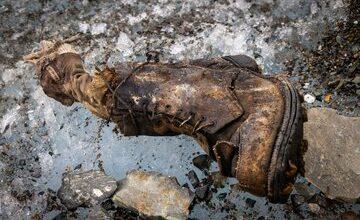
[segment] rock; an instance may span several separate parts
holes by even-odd
[[[293,207],[297,207],[304,203],[305,203],[305,198],[301,195],[296,194],[292,194],[290,198],[291,198],[291,200]]]
[[[83,33],[86,33],[88,30],[90,25],[86,23],[79,23],[79,31]]]
[[[327,198],[324,196],[320,194],[317,194],[312,197],[312,198],[307,201],[311,203],[315,203],[317,204],[321,207],[325,208],[329,207],[330,204]]]
[[[195,192],[196,197],[200,200],[200,201],[205,199],[207,197],[209,190],[210,186],[209,188],[209,185],[206,184],[206,185],[201,186],[196,189]]]
[[[223,188],[225,184],[226,179],[228,178],[224,176],[219,172],[212,172],[210,177],[211,177],[213,184],[214,187],[217,188]]]
[[[327,93],[324,97],[324,101],[327,103],[329,103],[331,100],[332,94],[331,93]]]
[[[315,102],[315,98],[316,100],[315,96],[314,96],[310,94],[306,94],[304,97],[304,101],[310,104]]]
[[[115,210],[114,202],[110,199],[109,199],[105,200],[105,201],[101,203],[101,207],[106,210]]]
[[[105,173],[101,171],[89,171],[81,173],[71,173],[65,174],[62,180],[62,184],[58,192],[58,196],[62,202],[66,207],[70,209],[74,209],[82,205],[98,204],[111,196],[115,191],[117,187],[117,184],[115,179],[109,176],[105,175]]]
[[[141,215],[137,212],[136,211],[121,207],[119,207],[115,210],[117,211],[114,214],[114,218],[112,219],[119,220],[138,220],[143,220],[147,219],[145,217]]]
[[[310,83],[304,83],[303,89],[309,89]]]
[[[89,212],[88,219],[100,219],[104,220],[109,219],[113,219],[110,214],[105,211],[107,210],[104,210],[101,206],[97,205],[96,205],[90,209]]]
[[[360,219],[360,215],[355,213],[352,211],[347,211],[349,212],[342,213],[340,217],[340,219],[345,220],[356,220]]]
[[[192,170],[185,176],[187,176],[192,186],[195,188],[199,185],[199,180],[196,173],[194,173],[196,172]]]
[[[307,200],[314,196],[317,193],[315,189],[313,189],[309,186],[308,185],[303,183],[298,182],[294,184],[294,187],[299,194],[305,198],[305,200]]]
[[[304,156],[305,166],[305,177],[312,183],[325,193],[330,198],[337,198],[345,200],[357,200],[360,196],[360,154],[359,150],[360,136],[360,117],[349,117],[338,115],[335,110],[327,108],[314,108],[308,110],[307,115],[308,121],[304,125],[304,137],[308,142],[308,149]]]
[[[308,206],[310,211],[315,214],[319,214],[319,213],[321,209],[319,205],[315,203],[309,203]]]
[[[130,39],[126,33],[122,32],[120,32],[119,36],[116,43],[116,49],[120,51],[123,55],[124,56],[130,56],[133,52],[134,42]]]
[[[210,157],[208,155],[204,154],[202,155],[200,155],[194,158],[193,161],[194,166],[195,166],[201,170],[203,171],[204,170],[208,170],[210,167],[212,161]]]
[[[245,202],[247,205],[248,206],[251,208],[253,208],[256,202],[256,201],[250,198],[246,198]]]
[[[134,209],[145,215],[153,217],[162,217],[168,219],[186,219],[189,213],[189,207],[193,199],[192,193],[187,189],[180,186],[175,178],[171,178],[155,172],[150,172],[134,170],[128,173],[125,179],[122,180],[118,189],[112,199],[117,206]]]
[[[351,81],[356,84],[360,84],[360,75],[357,76]]]

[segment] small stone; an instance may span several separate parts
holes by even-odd
[[[317,214],[319,213],[321,209],[319,205],[314,203],[309,203],[308,205],[309,209],[312,213]]]
[[[102,219],[106,220],[108,219],[112,219],[110,215],[105,211],[107,210],[104,210],[101,206],[97,205],[95,206],[88,210],[90,211],[89,212],[88,219]]]
[[[195,166],[199,169],[203,171],[204,170],[208,170],[210,167],[212,161],[210,157],[208,155],[204,154],[202,155],[200,155],[194,158],[193,161],[194,166]]]
[[[296,207],[304,203],[305,203],[305,199],[304,196],[296,194],[292,194],[294,195],[291,195],[291,201],[293,206]]]
[[[332,94],[330,93],[329,93],[324,96],[324,100],[327,104],[328,103],[331,101]]]
[[[360,214],[358,214],[352,211],[348,211],[346,212],[341,214],[341,218],[339,219],[344,220],[356,220],[360,219]]]
[[[226,198],[227,194],[228,193],[221,193],[216,197],[220,200],[224,200]]]
[[[296,183],[295,182],[294,187],[299,194],[300,196],[304,197],[305,200],[307,200],[314,196],[317,192],[316,191],[306,184],[302,183]]]
[[[208,194],[209,190],[209,185],[206,185],[199,187],[195,190],[195,194],[196,196],[200,201],[205,199]]]
[[[247,205],[248,206],[251,208],[253,208],[255,205],[256,201],[250,198],[246,198],[245,202]]]
[[[310,88],[309,87],[310,83],[304,83],[304,84],[303,88],[306,89]]]
[[[101,171],[89,171],[81,173],[69,173],[65,174],[62,180],[62,184],[58,192],[58,195],[63,204],[68,208],[71,209],[77,208],[78,206],[96,204],[101,202],[110,197],[115,191],[117,187],[117,184],[115,179],[109,176],[107,176]]]
[[[106,210],[113,210],[115,209],[114,202],[110,199],[109,199],[105,200],[105,201],[101,203],[101,207],[105,209]]]
[[[170,178],[159,173],[135,170],[128,173],[125,179],[121,181],[118,190],[112,198],[115,204],[119,206],[135,210],[147,216],[152,217],[158,216],[168,219],[187,219],[189,212],[189,207],[193,199],[192,193],[187,189],[180,186],[175,178]]]
[[[310,103],[308,104],[314,103],[316,98],[314,98],[316,97],[310,94],[306,94],[304,97],[305,102]]]
[[[351,81],[356,84],[360,84],[360,76],[357,76]]]
[[[228,177],[222,176],[220,172],[213,172],[211,173],[211,177],[214,187],[217,188],[223,188],[225,184],[225,182],[227,178]]]
[[[315,194],[315,195],[307,201],[310,203],[315,203],[319,205],[320,207],[324,207],[324,208],[328,207],[329,203],[326,197],[325,197],[320,194]]]
[[[87,33],[88,30],[90,25],[86,23],[79,23],[79,31],[83,33]]]
[[[199,185],[199,180],[196,173],[194,172],[196,171],[191,170],[191,172],[190,170],[188,174],[185,175],[188,177],[188,178],[192,186],[195,188]]]

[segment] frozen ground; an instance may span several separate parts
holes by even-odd
[[[161,61],[173,62],[178,60],[244,53],[256,59],[266,75],[288,71],[303,94],[308,93],[317,98],[310,106],[332,106],[345,114],[359,115],[359,107],[356,103],[359,92],[358,86],[351,83],[355,74],[344,74],[346,90],[331,91],[331,102],[324,100],[330,90],[322,84],[321,78],[314,76],[314,72],[307,62],[318,62],[329,57],[319,52],[328,40],[328,35],[341,42],[341,24],[353,23],[357,29],[359,21],[349,17],[358,1],[345,2],[340,0],[322,1],[308,0],[294,1],[290,0],[266,1],[169,1],[165,0],[153,1],[72,1],[68,0],[46,1],[14,1],[6,0],[0,2],[0,135],[0,217],[18,219],[43,217],[50,219],[62,211],[62,207],[56,203],[54,193],[60,186],[62,173],[67,169],[79,168],[85,170],[103,168],[105,172],[119,179],[123,178],[128,170],[140,168],[157,171],[177,177],[181,185],[188,182],[185,174],[194,169],[201,178],[205,177],[192,163],[192,159],[203,152],[195,142],[187,137],[145,137],[127,138],[115,133],[113,124],[108,124],[94,117],[79,105],[65,107],[45,96],[34,77],[34,68],[20,60],[22,56],[37,48],[41,39],[65,38],[81,32],[85,35],[84,41],[76,46],[83,56],[88,71],[94,71],[94,64],[99,66],[124,61],[144,61],[146,51],[157,51],[161,53]],[[230,188],[234,181],[228,180],[229,184],[215,192],[210,202],[196,203],[189,217],[198,219],[240,218],[297,218],[315,216],[336,216],[351,210],[359,213],[359,204],[333,202],[329,205],[319,204],[320,209],[312,210],[304,204],[297,206],[290,200],[284,205],[269,204],[266,200]],[[355,55],[359,50],[359,38],[347,43]],[[328,70],[315,64],[315,69],[319,72]],[[256,203],[246,202],[246,198],[255,199]],[[342,77],[341,72],[335,71],[333,75]],[[340,40],[334,34],[339,33]],[[218,194],[226,193],[225,197]],[[216,170],[214,163],[212,169]]]

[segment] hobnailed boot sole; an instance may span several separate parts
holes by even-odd
[[[282,95],[284,98],[284,113],[281,125],[274,143],[272,151],[271,159],[268,171],[268,175],[267,196],[271,202],[279,203],[286,202],[293,188],[293,184],[296,178],[298,172],[303,173],[302,144],[303,131],[302,126],[301,103],[297,91],[289,81],[283,77],[267,77],[261,75],[256,63],[254,60],[246,56],[228,56],[223,58],[230,62],[235,66],[248,69],[258,76],[265,78],[279,85]]]

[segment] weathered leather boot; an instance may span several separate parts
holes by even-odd
[[[302,152],[300,146],[302,138],[302,124],[300,120],[300,102],[296,91],[285,77],[264,77],[253,59],[243,55],[181,62],[173,64],[149,62],[141,64],[135,63],[123,63],[111,69],[107,67],[91,76],[84,71],[80,56],[75,53],[69,44],[50,44],[39,53],[28,56],[26,60],[36,63],[41,85],[47,95],[67,105],[75,101],[81,102],[91,111],[98,116],[117,123],[122,133],[127,136],[146,135],[153,135],[157,136],[185,134],[194,137],[205,151],[216,160],[223,175],[237,178],[241,188],[256,195],[268,197],[273,203],[286,201],[297,173],[302,171]]]

